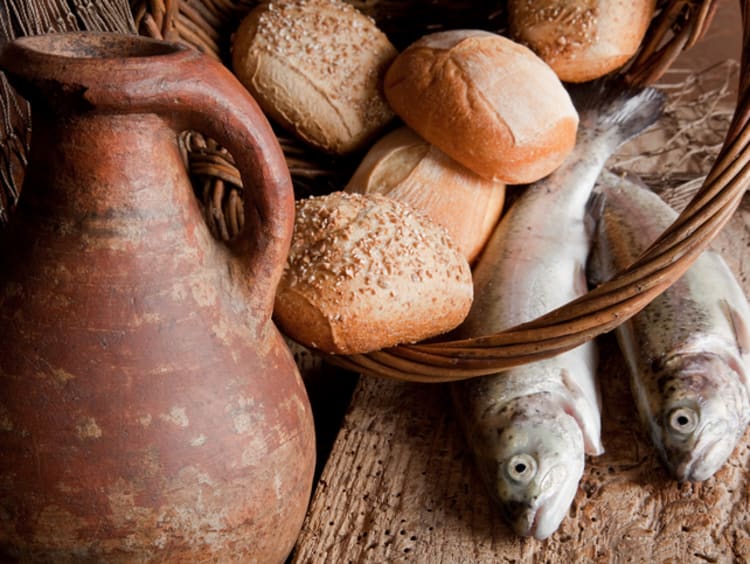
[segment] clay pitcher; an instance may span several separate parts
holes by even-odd
[[[309,501],[314,463],[314,430],[307,396],[291,355],[271,320],[274,292],[283,268],[293,226],[294,203],[290,177],[276,139],[257,106],[226,69],[192,50],[135,36],[77,33],[23,38],[5,46],[0,56],[0,66],[33,107],[32,147],[20,203],[2,237],[0,257],[0,559],[67,561],[279,562],[291,551]],[[235,155],[245,187],[246,229],[229,247],[209,235],[185,171],[175,132],[197,129],[219,140]]]

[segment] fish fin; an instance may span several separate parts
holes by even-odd
[[[591,246],[590,247],[585,268],[585,272],[589,285],[596,286],[605,282],[602,272],[602,265],[598,248],[599,242],[597,235],[597,226],[603,215],[606,202],[606,192],[597,185],[594,189],[588,200],[586,208],[585,222],[587,231],[590,235]]]
[[[576,267],[576,272],[574,282],[574,290],[576,294],[580,296],[586,294],[589,289],[587,279],[586,265],[582,263],[578,263]]]
[[[586,217],[587,227],[592,226],[592,233],[595,232],[595,228],[602,216],[604,211],[606,199],[606,189],[601,186],[601,181],[598,181],[593,190],[586,204]]]
[[[576,400],[584,396],[583,392],[580,387],[571,376],[569,371],[565,368],[560,369],[560,375],[561,381],[564,386],[569,392],[572,398]]]
[[[742,355],[750,353],[750,329],[742,315],[725,299],[722,299],[721,302],[724,312],[732,326],[738,348]]]
[[[587,261],[586,268],[586,275],[589,286],[594,287],[601,285],[606,281],[602,275],[602,267],[600,258],[600,254],[595,247],[597,242],[594,242]]]
[[[571,85],[568,90],[579,113],[580,123],[593,131],[593,135],[603,132],[615,132],[614,141],[617,146],[633,137],[657,121],[663,111],[666,101],[666,95],[653,87],[639,88],[628,87],[622,80],[608,78],[590,82],[582,85]]]
[[[603,214],[605,195],[596,185],[589,197],[586,205],[584,219],[584,227],[588,236],[593,238],[595,235],[598,223]]]
[[[572,402],[563,406],[564,411],[575,420],[581,430],[584,439],[585,451],[587,455],[599,455],[604,452],[604,448],[602,444],[600,436],[593,436],[591,431],[583,419],[579,411],[575,408],[575,404],[582,401],[587,402],[587,398],[581,388],[570,375],[570,373],[567,369],[563,368],[560,373],[562,385],[568,390]],[[601,407],[597,405],[597,410]]]

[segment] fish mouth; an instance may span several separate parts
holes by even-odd
[[[564,514],[555,519],[550,520],[545,501],[542,502],[526,509],[515,517],[512,524],[515,533],[521,536],[532,537],[538,540],[544,540],[553,534],[557,529],[564,516]]]
[[[703,481],[711,477],[722,467],[733,451],[736,443],[736,441],[728,435],[716,439],[698,450],[688,454],[685,459],[674,466],[673,469],[674,474],[678,481],[683,482],[687,481],[698,482]]]
[[[540,505],[534,513],[532,524],[530,531],[530,535],[539,540],[542,540],[548,537],[556,530],[559,523],[555,524],[551,529],[544,524],[548,521],[545,518],[546,511],[544,505]]]
[[[541,540],[542,537],[537,536],[540,532],[539,523],[544,511],[543,506],[539,505],[532,507],[527,507],[515,515],[512,520],[512,527],[515,533],[521,536],[528,537],[533,537]]]
[[[572,471],[564,465],[555,465],[530,489],[525,502],[512,502],[505,505],[513,530],[519,535],[543,540],[550,536],[556,531],[567,514],[577,491],[581,472]]]
[[[521,536],[532,537],[538,540],[543,540],[549,537],[556,531],[568,512],[572,497],[568,495],[566,490],[552,494],[539,499],[531,506],[527,505],[521,509],[517,509],[511,520],[512,527],[515,533]]]

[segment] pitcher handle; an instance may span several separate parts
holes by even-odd
[[[175,131],[194,130],[207,134],[228,149],[236,161],[243,184],[245,227],[240,235],[227,245],[243,267],[258,299],[253,305],[258,319],[271,319],[276,289],[284,268],[294,225],[294,196],[290,174],[279,143],[269,123],[253,98],[229,70],[217,61],[181,45],[164,43],[172,48],[169,54],[149,58],[150,72],[117,83],[126,88],[110,89],[103,84],[86,92],[83,97],[95,107],[122,112],[151,112],[168,119]],[[155,40],[137,38],[149,42]]]

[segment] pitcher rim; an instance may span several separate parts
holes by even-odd
[[[53,73],[58,75],[61,70],[73,71],[77,68],[95,68],[100,67],[104,70],[115,62],[122,70],[144,71],[159,62],[175,63],[180,59],[191,55],[189,48],[182,44],[135,35],[112,32],[82,31],[73,31],[22,37],[13,40],[0,47],[0,69],[13,74],[25,75],[33,71],[38,72],[38,66],[53,65]]]

